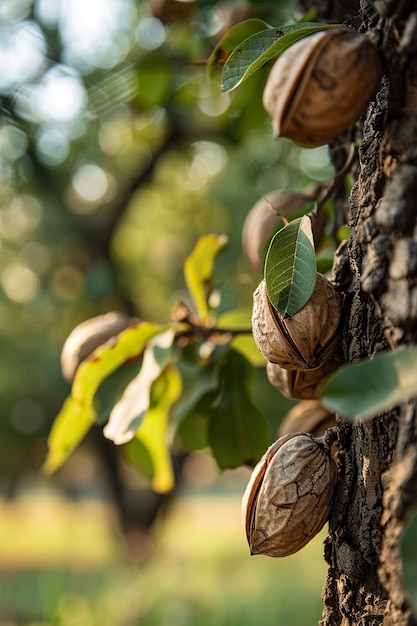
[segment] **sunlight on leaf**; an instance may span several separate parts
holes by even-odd
[[[72,397],[68,397],[53,424],[48,439],[48,447],[49,451],[43,469],[47,474],[51,474],[57,470],[66,460],[87,434],[95,419],[95,410],[90,406],[83,406],[76,402]]]
[[[161,494],[169,491],[174,487],[174,477],[169,446],[168,433],[169,417],[171,408],[174,402],[180,397],[182,388],[181,377],[178,370],[171,364],[161,374],[152,385],[151,396],[151,405],[136,433],[136,437],[146,448],[152,461],[154,469],[154,474],[152,478],[152,488]]]
[[[266,256],[265,265],[265,278],[269,300],[283,317],[293,315],[303,307],[312,295],[315,285],[317,272],[316,268],[315,251],[310,217],[304,216],[293,221],[276,233],[272,240]]]
[[[142,419],[149,407],[151,388],[152,384],[159,375],[165,365],[164,360],[157,360],[155,356],[155,349],[166,349],[168,359],[171,352],[167,350],[172,346],[175,334],[174,329],[170,329],[151,339],[148,343],[144,353],[142,366],[137,376],[129,383],[120,399],[114,406],[110,414],[109,420],[103,431],[104,435],[118,445],[125,443],[133,437]]]
[[[129,360],[140,356],[149,340],[154,336],[163,332],[167,328],[148,323],[142,323],[136,326],[127,328],[111,341],[97,348],[91,356],[81,363],[75,374],[71,395],[65,402],[60,412],[53,423],[48,440],[49,451],[45,464],[45,471],[51,473],[58,469],[82,440],[97,417],[93,404],[95,393],[102,382],[112,373]]]
[[[265,366],[266,361],[265,357],[261,354],[256,345],[251,331],[252,323],[252,308],[239,308],[225,312],[218,317],[217,326],[220,329],[227,329],[235,331],[243,330],[242,334],[238,332],[230,341],[230,347],[234,349],[246,357],[252,366]]]
[[[185,260],[184,267],[184,273],[187,286],[197,308],[198,315],[203,322],[207,321],[211,314],[211,310],[208,303],[208,298],[210,294],[211,280],[214,268],[214,263],[217,255],[228,243],[228,239],[226,235],[216,235],[215,234],[200,237],[191,255]]]
[[[91,405],[95,394],[101,382],[121,365],[130,359],[138,357],[143,351],[148,341],[154,336],[163,332],[167,328],[149,323],[141,323],[136,326],[130,327],[118,335],[114,343],[105,344],[94,351],[93,355],[80,364],[75,375],[71,395],[75,400],[84,405]]]
[[[221,62],[223,63],[234,49],[247,38],[256,33],[271,28],[267,23],[262,20],[256,18],[252,18],[231,27],[228,31],[217,44],[207,60],[207,69],[210,72],[215,64]]]
[[[288,48],[301,39],[315,32],[337,26],[312,22],[302,22],[261,31],[252,35],[246,39],[231,53],[224,66],[221,81],[221,88],[223,92],[228,92],[234,89],[266,63],[279,56]]]
[[[339,371],[330,378],[321,391],[321,401],[332,410],[350,419],[357,417],[372,417],[383,411],[388,410],[417,395],[417,347],[411,347],[393,352],[380,354],[371,359],[355,364],[342,367]]]

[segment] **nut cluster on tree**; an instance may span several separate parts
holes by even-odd
[[[382,73],[382,65],[378,55],[378,51],[368,37],[348,28],[342,27],[319,32],[303,39],[291,46],[277,59],[268,77],[263,96],[264,107],[271,117],[275,136],[288,138],[308,146],[320,146],[331,142],[362,115],[377,89]]]
[[[339,295],[331,282],[321,274],[317,274],[316,283],[312,296],[302,309],[290,317],[285,318],[273,307],[268,296],[265,280],[261,282],[254,294],[253,301],[252,327],[255,344],[268,361],[267,374],[271,383],[285,395],[292,398],[307,399],[316,398],[324,379],[339,366],[341,307]]]
[[[306,545],[321,529],[327,520],[331,511],[337,478],[337,467],[330,453],[332,438],[326,434],[319,439],[304,433],[293,433],[281,437],[270,447],[254,469],[243,498],[242,507],[243,520],[251,554],[262,554],[274,557],[281,557],[293,554]]]

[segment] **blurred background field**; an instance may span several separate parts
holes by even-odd
[[[157,522],[148,537],[139,533],[130,537],[132,551],[128,557],[125,540],[118,530],[115,511],[105,501],[91,498],[70,502],[44,485],[33,485],[11,505],[2,503],[0,509],[0,623],[4,626],[32,625],[91,626],[209,626],[254,626],[261,623],[282,626],[304,626],[317,623],[321,613],[320,595],[325,575],[325,565],[322,558],[324,532],[298,554],[284,559],[249,556],[240,516],[240,500],[248,474],[246,470],[231,471],[212,481],[215,473],[211,459],[198,459],[210,485],[184,485],[179,495]]]

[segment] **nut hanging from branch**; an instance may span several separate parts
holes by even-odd
[[[321,274],[317,274],[316,284],[312,296],[303,308],[290,317],[283,318],[272,305],[268,297],[265,280],[260,283],[253,296],[253,303],[252,326],[254,339],[258,348],[267,360],[277,364],[286,369],[293,369],[306,370],[319,368],[325,361],[335,354],[339,347],[341,312],[341,305],[338,293],[330,281]]]
[[[293,554],[306,545],[321,529],[329,517],[331,511],[337,478],[337,466],[330,454],[330,447],[334,439],[331,431],[327,431],[323,437],[316,439],[311,434],[295,433],[286,435],[277,440],[267,451],[253,471],[242,501],[242,515],[251,554],[262,554],[274,557],[281,557]]]
[[[344,131],[364,113],[369,102],[377,90],[382,73],[382,67],[377,48],[368,37],[348,28],[342,27],[319,32],[299,41],[285,51],[274,64],[268,77],[263,96],[263,103],[266,110],[272,118],[273,130],[276,137],[286,137],[306,146],[320,146],[331,142]]]

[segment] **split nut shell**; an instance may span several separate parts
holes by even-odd
[[[255,342],[259,350],[267,360],[277,364],[286,369],[297,369],[304,370],[317,368],[338,350],[340,341],[341,304],[339,296],[333,284],[321,274],[317,274],[316,284],[312,295],[304,307],[291,317],[283,318],[270,302],[267,292],[265,280],[263,280],[255,291],[253,298],[252,331]]]
[[[272,119],[274,133],[276,137],[286,137],[307,146],[320,146],[331,142],[363,114],[376,91],[382,74],[382,66],[376,46],[366,36],[348,28],[342,27],[318,32],[299,41],[285,51],[274,64],[268,77],[263,96],[264,107]]]
[[[268,362],[266,368],[266,372],[269,382],[285,396],[292,399],[311,400],[318,398],[321,389],[329,376],[339,368],[343,361],[340,354],[340,358],[334,357],[330,358],[322,364],[319,368],[310,370],[303,370],[287,369],[282,367],[275,363]]]
[[[251,554],[262,554],[274,557],[281,557],[293,554],[306,545],[321,529],[329,517],[331,511],[337,478],[337,467],[330,454],[329,441],[326,435],[318,439],[309,434],[293,433],[280,438],[270,447],[254,469],[243,498],[242,507],[243,519]]]

